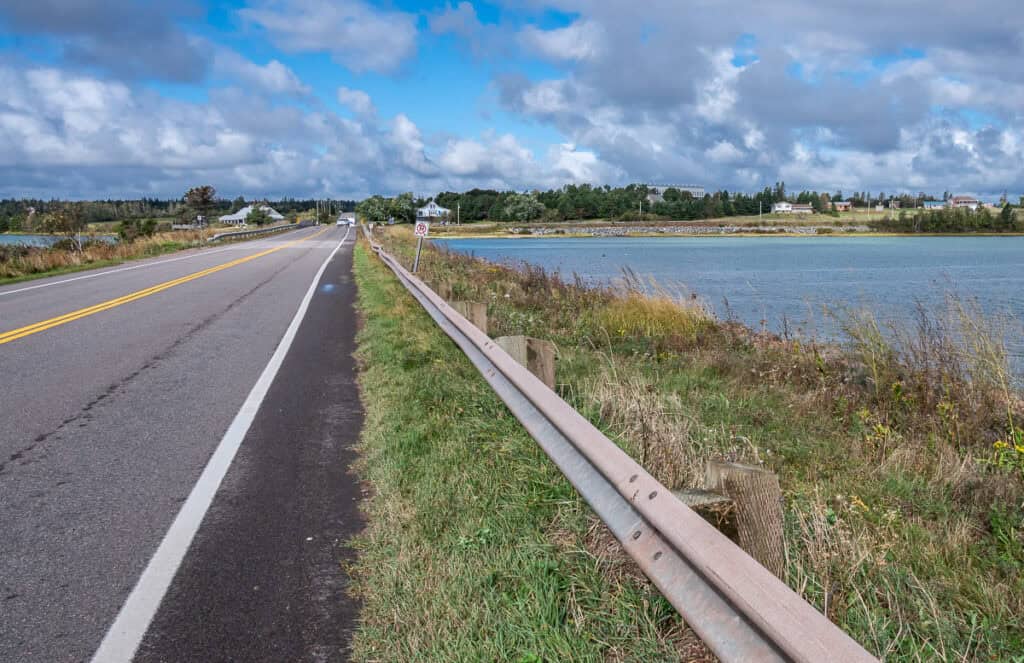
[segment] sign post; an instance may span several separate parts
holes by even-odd
[[[417,273],[422,246],[424,238],[428,236],[429,232],[429,223],[424,221],[416,221],[414,229],[414,234],[418,239],[416,253],[412,271],[412,273]]]

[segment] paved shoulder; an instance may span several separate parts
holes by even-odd
[[[361,528],[358,480],[348,472],[362,419],[353,358],[356,322],[350,248],[336,255],[326,270],[292,346],[225,479],[137,655],[136,661],[343,661],[358,606],[346,593],[347,577],[342,564],[353,555],[344,542]]]

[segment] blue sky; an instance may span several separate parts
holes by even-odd
[[[344,0],[147,0],[0,0],[0,76],[9,94],[0,103],[0,196],[91,197],[177,196],[191,184],[212,183],[224,196],[360,196],[409,190],[423,195],[478,186],[522,190],[580,183],[676,182],[751,192],[783,179],[790,190],[963,192],[987,196],[1024,194],[1024,72],[1024,22],[1011,2],[992,0],[925,13],[914,0],[821,3],[799,0],[764,7],[762,2],[526,0],[487,3]]]

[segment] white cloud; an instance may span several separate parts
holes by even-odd
[[[262,0],[256,7],[239,10],[239,15],[247,21],[263,28],[278,47],[289,52],[329,52],[337,62],[355,72],[393,72],[416,51],[416,15],[395,11],[382,11],[361,0]]]
[[[312,92],[291,69],[277,60],[271,60],[265,65],[259,65],[228,49],[222,49],[214,56],[214,69],[219,73],[259,90],[274,94],[291,94],[303,96]]]
[[[526,50],[552,60],[577,61],[597,59],[602,53],[602,46],[607,39],[604,29],[597,22],[583,20],[577,21],[566,27],[552,30],[542,30],[530,25],[520,33],[520,40]]]
[[[338,88],[337,93],[338,102],[342,105],[347,107],[359,115],[371,115],[377,112],[369,95],[365,91],[348,88],[343,86]]]
[[[704,153],[706,157],[712,161],[719,163],[725,163],[734,162],[744,157],[744,153],[729,141],[718,141],[713,147],[706,149]]]
[[[699,85],[699,90],[696,111],[699,116],[714,121],[721,121],[729,115],[737,101],[737,93],[735,89],[735,83],[745,67],[735,66],[732,62],[735,53],[730,49],[722,49],[708,56],[712,64],[713,77]]]

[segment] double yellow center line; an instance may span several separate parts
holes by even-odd
[[[111,309],[149,296],[177,286],[256,259],[276,252],[314,238],[326,232],[330,229],[326,228],[316,233],[301,239],[288,242],[276,247],[206,269],[113,299],[23,327],[0,333],[0,345],[4,344]]]

